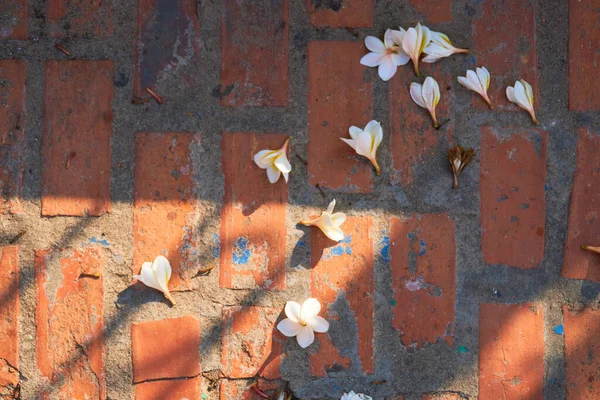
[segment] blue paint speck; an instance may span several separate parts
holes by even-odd
[[[553,328],[554,332],[554,333],[558,335],[563,335],[564,333],[564,327],[563,325],[559,325]]]
[[[503,195],[498,198],[498,202],[500,202],[504,201],[508,199],[508,196],[504,195]]]
[[[551,384],[555,383],[556,382],[556,378],[552,378],[547,381]]]
[[[297,244],[300,247],[306,247],[306,243],[303,241],[298,241]]]
[[[390,261],[390,239],[388,235],[383,235],[379,244],[381,247],[380,252],[380,256],[383,261],[388,262]]]
[[[425,254],[426,250],[426,245],[424,239],[421,239],[420,242],[420,246],[421,250],[420,251],[419,256],[423,256]]]
[[[392,306],[396,306],[397,303],[395,299],[391,299],[390,302],[390,303]]]
[[[459,346],[457,350],[458,354],[463,354],[467,353],[468,350],[467,347],[463,346]]]
[[[413,238],[413,233],[408,233],[407,236],[410,240],[411,239]]]
[[[233,244],[232,261],[234,265],[247,264],[250,256],[251,256],[251,252],[248,248],[248,239],[243,237],[239,237]]]
[[[107,247],[111,246],[110,245],[110,243],[106,240],[104,236],[100,236],[100,238],[98,239],[94,236],[93,236],[89,239],[90,243],[97,244]]]
[[[471,59],[472,64],[475,64],[476,62],[475,58],[473,55]]]
[[[214,234],[211,241],[210,249],[212,254],[214,258],[219,258],[220,256],[220,238],[218,234]]]
[[[547,190],[548,192],[549,188],[548,184],[545,184],[544,186],[546,192]]]
[[[353,254],[350,246],[351,242],[351,236],[346,236],[345,238],[338,242],[338,244],[330,249],[324,257],[326,259],[333,257],[341,256],[345,254],[349,255]]]

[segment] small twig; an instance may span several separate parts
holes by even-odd
[[[88,277],[96,279],[98,279],[102,276],[100,274],[96,273],[87,273],[83,272],[79,275],[80,279],[82,277]]]
[[[141,104],[149,102],[151,99],[151,97],[140,97],[134,96],[131,101],[132,104]]]
[[[146,91],[153,97],[154,97],[158,104],[163,104],[163,101],[161,97],[150,89],[151,88],[146,88]]]
[[[306,165],[307,165],[307,161],[299,155],[296,154],[296,157],[300,160]]]
[[[69,169],[71,162],[75,157],[76,156],[76,152],[71,152],[68,156],[66,161],[65,164],[65,168],[68,169]]]
[[[196,276],[199,276],[204,274],[210,271],[215,268],[215,265],[213,265],[204,269],[198,270],[198,273],[197,271]]]
[[[260,396],[266,399],[268,399],[269,396],[267,395],[259,389],[258,388],[256,385],[253,385],[252,387],[255,392]]]
[[[320,186],[321,185],[317,183],[315,186],[320,192],[323,197],[325,198],[327,197],[323,190]]]
[[[66,49],[61,45],[56,43],[55,48],[62,52],[66,55],[70,57],[72,57],[72,54]]]
[[[437,130],[439,130],[446,124],[451,120],[449,119],[447,119],[444,121],[436,127],[434,128]]]
[[[11,240],[10,239],[8,243],[11,244],[11,245],[16,243],[19,239],[25,235],[27,231],[26,230],[22,230],[14,237]]]

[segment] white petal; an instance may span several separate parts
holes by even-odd
[[[314,341],[314,333],[312,329],[307,326],[303,326],[301,330],[296,337],[297,341],[301,348],[306,348],[311,345]]]
[[[281,172],[288,173],[291,171],[291,165],[285,153],[283,153],[277,157],[274,162],[274,164]]]
[[[401,28],[399,28],[403,30],[388,30],[392,33],[390,33],[393,43],[397,46],[402,46],[402,42],[406,31]]]
[[[460,77],[457,77],[458,82],[463,86],[470,90],[475,90],[470,86],[469,82],[466,77],[458,76]]]
[[[413,82],[410,86],[410,94],[414,102],[418,105],[423,108],[427,108],[422,96],[422,85],[418,83]]]
[[[431,39],[431,30],[425,26],[420,26],[419,22],[418,24],[416,25],[421,27],[421,36],[420,40],[421,40],[420,44],[419,55],[423,52],[424,48],[430,43]]]
[[[352,139],[356,139],[356,138],[363,130],[360,128],[355,126],[351,126],[349,129],[349,133]]]
[[[365,44],[367,48],[368,49],[373,52],[380,53],[385,53],[386,49],[384,44],[379,38],[372,36],[367,36],[365,39]]]
[[[447,57],[453,54],[452,51],[439,45],[435,43],[431,43],[424,49],[424,53],[432,56],[436,56],[438,58]]]
[[[489,72],[485,67],[481,67],[476,69],[479,80],[484,88],[486,92],[489,87],[490,81],[490,76]]]
[[[283,176],[286,183],[288,182],[289,177],[289,173],[284,173],[286,172],[282,173]]]
[[[265,170],[267,171],[267,175],[270,183],[275,183],[278,181],[281,174],[281,172],[279,169],[272,166],[270,166]]]
[[[301,321],[307,322],[311,320],[315,317],[320,313],[321,307],[320,303],[317,299],[313,298],[308,298],[310,299],[305,300],[301,308]]]
[[[506,95],[510,102],[517,104],[517,101],[514,95],[514,88],[509,86],[506,89]]]
[[[162,290],[157,281],[153,270],[152,269],[152,263],[146,261],[143,265],[139,275],[134,276],[134,278],[140,281],[145,285],[152,288],[160,291]]]
[[[396,54],[392,54],[392,58],[395,64],[398,66],[406,65],[410,59],[410,57],[402,50],[401,50]]]
[[[355,140],[351,139],[343,138],[339,138],[346,143],[351,147],[354,149],[356,149],[355,144]]]
[[[287,301],[285,307],[285,313],[287,317],[288,318],[294,322],[299,322],[300,320],[301,306],[299,303],[292,301]]]
[[[323,318],[319,316],[317,316],[311,320],[307,322],[309,327],[315,332],[319,333],[323,333],[327,332],[329,328],[329,324],[328,321]]]
[[[293,337],[299,334],[303,327],[300,323],[291,320],[286,318],[278,323],[277,328],[283,335],[289,337]]]
[[[514,96],[516,100],[518,105],[527,110],[531,109],[531,103],[530,105],[529,99],[525,91],[525,88],[521,82],[517,81],[516,83],[515,81],[514,92]]]
[[[370,132],[362,132],[358,137],[356,141],[356,150],[357,154],[367,157],[370,157],[372,145],[372,137]]]
[[[171,275],[171,267],[169,262],[164,256],[160,255],[155,258],[152,267],[156,276],[157,282],[161,289],[159,289],[165,293],[169,293],[168,285]]]
[[[331,219],[334,226],[339,227],[345,222],[347,217],[346,216],[344,213],[336,213],[332,215],[331,214]]]
[[[378,68],[378,72],[379,76],[383,81],[387,81],[393,77],[397,70],[397,65],[394,60],[390,55],[386,55],[381,61]]]
[[[324,234],[330,239],[333,241],[339,242],[339,241],[343,240],[345,236],[343,232],[340,227],[336,226],[335,227],[332,222],[332,224],[325,227],[326,226],[319,226]]]
[[[376,131],[377,127],[380,127],[380,123],[379,122],[375,120],[372,120],[365,126],[364,131],[371,133]]]
[[[384,44],[387,49],[391,48],[395,45],[393,36],[392,31],[391,29],[387,29],[384,35]]]
[[[533,96],[533,91],[531,85],[527,82],[525,80],[521,79],[520,81],[523,85],[525,90],[525,93],[528,99],[528,101],[532,108],[533,108],[534,101]]]
[[[466,76],[469,83],[477,93],[483,93],[484,91],[483,87],[480,82],[479,78],[475,72],[476,71],[468,70]]]
[[[362,57],[360,61],[360,64],[370,67],[375,67],[379,65],[384,57],[385,57],[385,53],[381,53],[371,52]]]
[[[370,155],[373,159],[374,158],[376,157],[376,153],[378,148],[381,143],[383,136],[383,131],[381,126],[378,122],[377,124],[372,131],[370,131],[372,138],[372,146]]]
[[[429,111],[433,111],[437,105],[439,101],[439,87],[436,81],[431,77],[427,77],[423,85],[422,93],[423,99]]]
[[[335,206],[336,204],[336,199],[332,200],[328,206],[327,211],[327,213],[332,214]]]
[[[277,151],[269,150],[262,150],[257,153],[254,157],[254,161],[260,168],[264,169],[268,167],[272,163],[272,159],[277,156]]]
[[[415,52],[418,50],[417,45],[418,47],[417,40],[417,31],[411,27],[406,32],[403,39],[402,46],[404,51],[414,60],[417,53]]]
[[[428,55],[421,60],[421,61],[427,63],[434,63],[438,61],[438,60],[443,57],[440,57],[436,55]]]

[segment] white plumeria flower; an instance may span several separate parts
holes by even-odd
[[[322,212],[321,216],[312,220],[304,220],[299,222],[300,224],[308,226],[317,226],[330,240],[337,241],[343,240],[345,236],[340,227],[346,220],[346,215],[343,213],[333,213],[336,202],[335,198],[329,205],[326,211]]]
[[[453,54],[463,53],[467,54],[471,52],[467,49],[463,49],[454,47],[451,42],[447,35],[440,32],[431,31],[431,41],[427,45],[423,51],[427,56],[423,58],[423,62],[429,63],[433,63],[437,61],[441,58],[447,57]]]
[[[487,93],[487,89],[489,88],[490,80],[490,75],[488,71],[484,66],[480,68],[476,68],[476,72],[472,70],[468,70],[465,77],[457,77],[459,83],[468,89],[473,91],[481,95],[488,105],[491,110],[493,107]]]
[[[296,337],[298,343],[302,348],[306,348],[314,342],[314,332],[321,333],[327,332],[329,328],[329,323],[323,318],[318,315],[321,309],[321,306],[318,300],[314,298],[308,298],[302,305],[293,301],[287,301],[285,308],[285,313],[287,318],[283,320],[277,325],[277,329],[283,334],[288,337]]]
[[[164,256],[160,255],[155,258],[154,262],[147,262],[143,263],[140,273],[140,275],[134,275],[133,278],[141,282],[145,285],[154,289],[161,291],[168,300],[174,305],[176,305],[176,303],[169,292],[168,285],[172,272],[169,261]]]
[[[288,177],[291,170],[291,165],[287,157],[287,150],[289,142],[291,138],[287,138],[283,146],[277,150],[263,150],[258,152],[254,157],[254,161],[261,169],[266,169],[268,180],[269,178],[270,183],[276,183],[282,174],[286,182],[288,182]]]
[[[380,170],[376,158],[376,152],[382,140],[383,134],[382,128],[379,122],[372,120],[366,126],[364,129],[354,126],[349,127],[349,133],[352,139],[340,138],[356,151],[356,153],[369,159],[375,168],[377,175],[380,175]]]
[[[534,100],[533,91],[531,85],[522,79],[516,81],[514,87],[507,86],[506,93],[508,100],[518,105],[522,108],[528,111],[533,121],[537,125],[539,125],[539,121],[537,119],[535,115],[534,108]]]
[[[353,391],[349,392],[351,393],[344,393],[344,394],[341,399],[342,400],[372,400],[372,397],[362,394],[358,394]]]
[[[385,33],[383,43],[379,38],[372,36],[365,37],[365,45],[371,52],[362,57],[360,64],[370,67],[378,67],[378,74],[383,81],[387,81],[393,77],[397,70],[397,66],[408,64],[409,58],[402,48],[402,41],[405,32],[402,28],[401,31],[387,29]]]
[[[417,23],[416,27],[412,27],[407,30],[403,37],[402,44],[403,49],[413,62],[414,70],[416,75],[419,76],[419,59],[425,48],[429,44],[431,37],[431,32],[428,28]]]
[[[414,102],[421,107],[427,109],[430,114],[435,128],[438,128],[438,124],[436,116],[435,109],[440,99],[439,85],[435,79],[431,77],[427,77],[425,80],[423,85],[413,82],[410,87],[410,94]]]

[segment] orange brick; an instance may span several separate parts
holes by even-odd
[[[19,381],[19,373],[13,368],[19,368],[19,322],[18,322],[20,310],[19,295],[19,246],[8,246],[6,247],[0,247],[0,343],[3,343],[0,347],[0,398],[13,398],[13,394],[17,393]]]
[[[598,79],[589,79],[600,74],[600,54],[597,49],[600,41],[600,22],[598,18],[598,9],[600,5],[597,0],[570,0],[569,7],[569,109],[581,111],[600,109],[600,83]]]
[[[195,187],[192,178],[195,168],[191,155],[191,147],[199,142],[201,135],[190,133],[136,133],[135,138],[135,162],[134,185],[135,190],[134,211],[134,269],[137,274],[144,262],[151,261],[161,254],[168,258],[173,271],[169,285],[172,290],[185,290],[191,287],[191,278],[201,266],[193,261],[193,252],[197,244],[193,241],[195,227],[194,214],[196,203]]]
[[[286,207],[288,196],[288,186],[282,177],[274,184],[269,183],[265,170],[259,168],[253,161],[253,157],[258,151],[266,149],[279,149],[284,143],[288,136],[281,134],[223,133],[222,140],[222,165],[225,181],[225,186],[220,229],[221,246],[220,261],[220,287],[236,289],[258,288],[276,290],[283,290],[285,285],[286,219]]]
[[[200,377],[190,379],[155,381],[148,382],[137,384],[135,386],[135,394],[136,400],[181,400],[200,399],[201,393],[200,385],[202,381]]]
[[[425,24],[438,24],[452,21],[452,0],[431,0],[424,2],[421,0],[409,0],[408,2],[417,12],[423,16]]]
[[[28,0],[3,0],[0,4],[0,39],[27,40],[28,38]]]
[[[35,264],[35,274],[37,301],[35,318],[37,339],[36,343],[37,365],[41,375],[56,398],[66,399],[101,398],[106,397],[103,309],[103,257],[99,250],[91,248],[80,250],[56,250],[36,251]],[[92,278],[84,274],[100,274],[101,278]],[[49,398],[50,394],[42,394],[41,398]]]
[[[402,343],[406,346],[415,345],[420,348],[426,343],[436,343],[439,338],[451,345],[455,314],[456,280],[455,247],[455,225],[446,214],[414,216],[405,221],[394,217],[391,222],[390,247],[392,278],[395,303],[392,325],[402,334]]]
[[[477,60],[477,66],[485,65],[491,74],[491,80],[488,93],[493,104],[499,110],[522,110],[517,106],[510,103],[506,96],[506,86],[513,86],[516,80],[522,78],[532,85],[537,108],[540,102],[538,78],[537,46],[535,36],[536,23],[535,18],[536,10],[535,1],[512,0],[505,0],[501,3],[489,1],[480,3],[482,9],[474,19],[472,28],[473,46],[473,53]],[[479,108],[488,108],[486,104],[479,96],[474,95],[473,104]]]
[[[221,89],[223,93],[221,104],[225,106],[287,106],[289,99],[288,64],[288,0],[261,1],[249,0],[223,0]]]
[[[110,184],[111,152],[110,141],[112,129],[113,71],[113,61],[58,61],[52,60],[46,62],[46,78],[44,124],[42,147],[43,166],[42,175],[42,215],[47,216],[65,215],[70,216],[98,216],[110,211]]]
[[[134,60],[134,95],[140,97],[147,97],[146,87],[157,90],[156,85],[163,79],[176,77],[191,86],[195,85],[195,72],[194,67],[198,59],[199,47],[199,32],[200,28],[197,10],[196,0],[137,0],[137,25]]]
[[[346,192],[368,192],[372,190],[372,166],[366,158],[357,156],[354,150],[339,138],[349,136],[348,130],[352,125],[363,127],[372,119],[372,83],[366,80],[366,68],[358,63],[366,51],[361,43],[355,42],[313,41],[308,44],[308,174],[310,184],[322,186]]]
[[[26,64],[24,60],[0,60],[0,194],[0,214],[22,212],[21,198],[21,192],[23,181],[23,164],[25,145],[25,103],[26,89],[25,85],[26,73]]]
[[[283,350],[283,337],[276,331],[275,322],[282,311],[275,309],[249,306],[228,307],[223,310],[223,319],[225,323],[222,341],[222,359],[223,373],[230,378],[249,378],[259,375],[267,379],[280,379],[280,360]]]
[[[496,304],[481,304],[479,322],[479,399],[526,399],[530,400],[543,399],[544,373],[544,328],[543,313],[539,306],[534,304],[516,304],[512,305]]]
[[[597,399],[600,392],[600,355],[599,351],[600,311],[590,309],[586,309],[580,312],[572,312],[565,307],[563,311],[565,334],[566,381],[567,400],[592,400]]]
[[[201,373],[199,356],[200,338],[200,324],[198,320],[191,316],[180,317],[180,318],[167,319],[131,324],[133,376],[134,383],[159,379],[196,377]]]
[[[311,230],[311,296],[320,300],[322,307],[321,316],[330,321],[334,320],[340,331],[351,329],[358,332],[358,342],[350,345],[357,347],[363,374],[372,374],[374,369],[373,355],[374,309],[373,297],[374,293],[374,258],[372,241],[370,237],[372,222],[371,217],[349,217],[342,227],[347,237],[338,243],[333,242],[316,229]],[[332,328],[328,333],[315,335],[315,341],[319,341],[318,348],[314,353],[309,353],[310,371],[313,376],[327,376],[328,370],[340,368],[347,369],[351,367],[351,360],[339,353],[338,347],[348,346],[348,343],[334,343],[330,335]],[[344,305],[356,318],[341,319],[331,307],[336,303]]]
[[[436,114],[440,123],[450,118],[450,121],[439,131],[433,128],[431,118],[426,110],[415,104],[410,95],[410,85],[414,79],[414,74],[410,68],[399,68],[396,74],[391,81],[388,92],[389,98],[389,113],[390,135],[393,167],[392,178],[392,183],[401,183],[405,186],[412,185],[414,181],[412,169],[421,162],[430,157],[444,137],[450,142],[454,128],[454,124],[450,106],[454,96],[445,89],[451,85],[451,76],[447,73],[442,71],[439,64],[428,64],[426,74],[435,78],[440,87],[441,95],[441,100],[436,110]]]
[[[369,27],[373,25],[374,4],[374,0],[306,0],[306,5],[310,20],[312,24],[320,28],[340,28]]]
[[[86,37],[92,35],[100,37],[108,37],[112,35],[111,2],[103,0],[48,0],[47,21],[50,34],[56,37],[63,36],[71,37],[75,35],[80,35]]]
[[[545,221],[546,204],[545,197],[545,187],[547,148],[547,133],[541,130],[520,128],[502,129],[483,127],[481,143],[480,199],[482,236],[482,248],[484,261],[490,264],[503,264],[524,269],[537,268],[543,259],[544,251]]]
[[[256,382],[252,382],[241,380],[221,380],[220,385],[220,393],[219,400],[251,400],[262,399],[263,397],[259,395],[253,387],[254,385],[263,393],[274,396],[282,389],[281,384],[275,381],[274,382],[266,381],[260,379]]]

